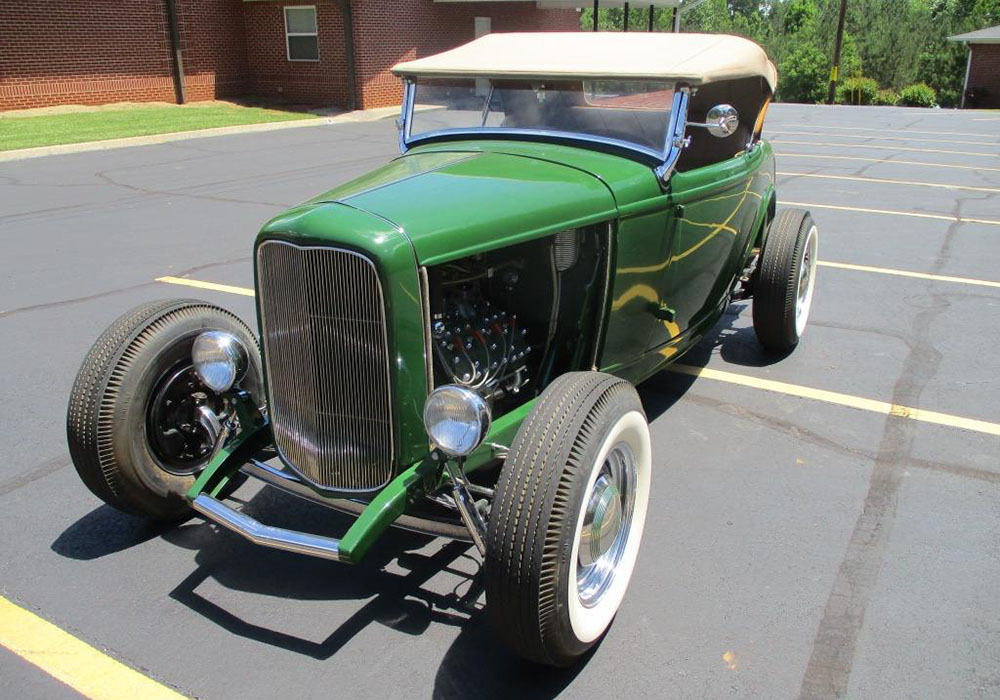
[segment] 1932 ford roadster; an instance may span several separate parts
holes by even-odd
[[[472,542],[483,553],[487,609],[499,635],[517,652],[542,664],[569,665],[602,637],[619,607],[634,568],[645,521],[654,461],[645,414],[634,386],[667,366],[711,329],[731,300],[752,298],[753,329],[764,347],[784,354],[797,344],[809,313],[815,277],[817,228],[804,210],[775,210],[774,157],[760,130],[778,76],[760,47],[737,37],[699,34],[492,34],[453,50],[395,66],[405,85],[400,131],[401,158],[277,216],[264,226],[253,246],[260,346],[249,328],[233,314],[201,301],[175,300],[144,304],[121,317],[98,339],[78,374],[68,411],[68,439],[74,463],[87,487],[113,507],[152,518],[175,519],[193,511],[261,545],[344,562],[358,562],[389,525]],[[267,526],[224,501],[245,476],[357,516],[340,540]]]

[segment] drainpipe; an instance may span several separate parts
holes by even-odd
[[[341,0],[342,16],[343,20],[346,61],[348,97],[347,102],[347,111],[353,111],[357,109],[357,87],[353,24],[353,14],[351,0]]]
[[[177,13],[175,0],[165,0],[171,47],[173,58],[175,94],[178,104],[184,104],[186,100],[184,71]]]
[[[960,109],[965,109],[966,101],[966,96],[968,92],[968,85],[971,68],[972,52],[973,49],[972,44],[967,44],[968,53],[966,70],[963,85],[963,89],[960,102]]]

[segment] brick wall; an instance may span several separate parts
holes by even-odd
[[[354,0],[355,46],[360,108],[371,108],[399,104],[402,96],[401,81],[388,70],[398,62],[425,56],[457,46],[474,39],[474,17],[491,17],[493,32],[528,31],[579,31],[579,14],[575,10],[535,9],[534,3],[522,2],[496,3],[436,3],[431,0],[397,0],[391,3],[380,0]]]
[[[247,44],[244,31],[244,3],[240,0],[176,0],[185,74],[186,96],[189,101],[205,100],[245,94],[248,88],[247,59]],[[155,5],[163,5],[165,0],[150,0]]]
[[[967,99],[964,106],[978,108],[1000,108],[1000,44],[971,44],[971,63],[969,69],[968,88],[976,94],[976,99],[972,100]]]
[[[274,98],[318,104],[347,105],[347,70],[342,11],[338,3],[322,0],[308,1],[299,0],[287,2],[254,2],[244,4],[244,16],[250,85],[253,93]],[[316,8],[320,61],[289,61],[287,55],[283,9],[287,5],[314,5]]]
[[[99,104],[120,101],[175,101],[173,68],[165,0],[0,0],[0,110],[64,104]],[[241,0],[176,0],[188,101],[252,93],[293,101],[346,106],[348,89],[342,10],[336,0],[300,0],[245,2]],[[537,10],[533,2],[485,3],[435,3],[431,0],[352,0],[359,108],[370,108],[400,103],[402,83],[388,72],[395,63],[457,46],[473,38],[475,16],[492,18],[492,31],[578,30],[580,17],[575,10]],[[321,59],[316,62],[289,62],[286,54],[283,7],[290,4],[316,5]]]
[[[61,104],[99,104],[118,101],[176,101],[165,0],[0,0],[0,110]],[[188,99],[198,100],[237,94],[245,90],[246,48],[242,18],[242,0],[176,0],[182,39]]]

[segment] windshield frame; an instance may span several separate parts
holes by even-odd
[[[667,174],[679,155],[684,130],[689,89],[681,84],[676,85],[662,150],[658,150],[627,141],[583,133],[553,130],[503,127],[448,128],[421,133],[415,136],[411,134],[417,82],[412,78],[404,78],[404,97],[398,122],[400,151],[405,154],[409,149],[422,144],[453,140],[494,139],[509,139],[564,143],[568,145],[584,145],[603,151],[625,156],[652,166],[661,177]],[[490,95],[493,90],[492,79],[487,76],[478,76],[491,80]]]

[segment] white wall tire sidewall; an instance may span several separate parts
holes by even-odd
[[[818,251],[818,230],[816,225],[812,224],[807,234],[799,260],[799,276],[803,274],[806,266],[804,258],[806,254],[812,252],[809,267],[810,280],[806,298],[803,302],[798,299],[798,290],[796,287],[796,301],[794,309],[795,315],[795,328],[796,338],[801,338],[805,330],[811,310],[812,300],[815,288]],[[809,251],[811,242],[814,250]]]
[[[631,411],[621,417],[613,426],[601,446],[591,467],[576,518],[567,585],[568,615],[571,628],[577,639],[583,643],[593,642],[602,635],[615,615],[624,597],[637,558],[647,512],[650,489],[651,467],[651,446],[648,426],[644,416],[639,411]],[[625,549],[611,585],[594,607],[586,608],[580,600],[577,585],[579,543],[589,494],[612,447],[620,442],[626,442],[636,458],[636,494],[631,526]]]

